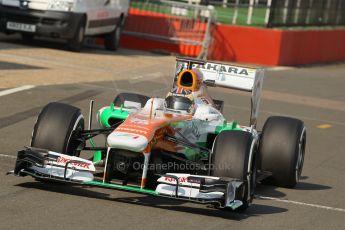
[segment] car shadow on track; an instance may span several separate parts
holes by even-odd
[[[331,187],[329,186],[317,184],[312,183],[302,182],[300,181],[296,186],[294,189],[299,190],[324,190],[331,189]]]
[[[299,181],[294,189],[297,190],[327,190],[332,188],[332,187],[325,185],[318,184],[306,182],[305,180],[306,180],[310,177],[306,176],[301,176]]]
[[[256,216],[286,212],[289,209],[260,204],[253,204],[243,213],[218,209],[217,209],[212,206],[207,206],[195,204],[187,205],[185,201],[173,200],[167,198],[142,195],[131,197],[127,197],[115,198],[106,193],[90,190],[88,186],[73,186],[64,184],[35,182],[28,182],[16,185],[16,186],[33,189],[37,189],[57,193],[62,193],[67,195],[80,196],[96,199],[100,199],[136,205],[163,209],[173,211],[209,216],[239,221],[249,217]]]
[[[256,192],[261,195],[267,196],[275,198],[282,198],[286,196],[286,194],[278,190],[279,187],[274,186],[263,182],[263,184],[258,184],[256,188]],[[309,178],[304,176],[300,178],[300,180],[294,188],[290,188],[293,190],[307,191],[311,191],[326,190],[333,188],[332,187],[325,185],[318,184],[306,182],[307,181],[303,181]]]

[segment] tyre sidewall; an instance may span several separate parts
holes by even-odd
[[[243,203],[242,208],[240,208],[240,212],[246,209],[253,199],[255,186],[255,175],[252,170],[256,170],[255,153],[256,146],[256,142],[251,133],[246,132],[242,131],[224,131],[218,135],[215,140],[212,153],[211,160],[213,164],[212,176],[223,177],[238,179],[244,182],[245,188],[242,201]]]
[[[259,166],[261,170],[271,172],[272,174],[268,181],[275,185],[285,187],[294,187],[298,181],[296,177],[296,166],[299,154],[300,147],[299,145],[302,135],[305,134],[305,128],[303,122],[296,119],[284,117],[270,117],[266,122],[263,128],[259,150]]]
[[[60,103],[53,102],[45,106],[39,115],[33,129],[31,142],[31,146],[69,155],[79,155],[78,151],[76,151],[77,145],[75,141],[72,137],[72,133],[74,129],[84,129],[84,119],[80,112],[78,108],[68,105]]]

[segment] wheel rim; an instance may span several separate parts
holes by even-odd
[[[255,159],[252,164],[253,164],[252,168],[251,181],[251,191],[250,193],[252,194],[249,194],[253,197],[255,192],[256,182],[257,168],[255,163]]]
[[[303,167],[304,161],[305,147],[306,141],[305,128],[304,128],[301,134],[301,136],[299,140],[298,149],[299,147],[297,160],[296,164],[295,171],[296,182],[298,182],[300,178]]]
[[[256,164],[254,148],[256,144],[254,140],[251,145],[250,162],[249,160],[250,165],[248,169],[247,179],[248,181],[248,191],[247,196],[248,205],[251,203],[254,196],[256,184],[256,175],[257,171]]]
[[[66,150],[65,150],[67,154],[72,154],[72,156],[79,156],[80,150],[78,150],[78,146],[71,140],[72,136],[72,132],[71,135],[70,135],[67,143]],[[84,119],[83,115],[79,115],[79,116],[76,121],[73,128],[73,132],[75,130],[81,131],[84,130]],[[73,146],[77,148],[73,149],[73,152],[69,153],[68,151],[71,146]]]

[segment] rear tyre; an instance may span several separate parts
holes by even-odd
[[[84,42],[85,36],[85,19],[82,19],[79,23],[74,35],[73,38],[72,38],[67,41],[68,43],[68,48],[70,51],[79,52],[82,48]]]
[[[255,142],[253,138],[251,133],[240,131],[222,131],[216,138],[213,149],[212,158],[213,167],[212,176],[232,178],[238,179],[244,182],[244,192],[242,195],[241,200],[244,204],[236,210],[243,211],[247,208],[252,201],[254,194],[256,179],[256,168],[255,155]]]
[[[141,107],[144,107],[146,103],[150,98],[150,97],[144,95],[132,93],[120,93],[115,97],[114,102],[113,100],[114,105],[119,107],[124,104],[125,100],[126,101],[136,102],[141,104]]]
[[[299,180],[303,167],[306,139],[306,130],[304,124],[301,120],[285,117],[274,116],[269,118],[264,125],[261,138],[259,150],[259,168],[263,171],[268,171],[272,173],[272,176],[265,181],[269,183],[278,186],[291,188],[295,186]]]
[[[31,146],[34,147],[50,150],[56,152],[61,153],[72,156],[79,156],[80,152],[77,147],[81,144],[77,139],[73,137],[72,132],[75,130],[84,130],[84,119],[80,111],[80,109],[73,106],[61,103],[56,102],[52,102],[45,106],[39,115],[33,130],[31,142]]]

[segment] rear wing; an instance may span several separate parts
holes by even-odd
[[[255,127],[257,120],[259,111],[259,107],[264,75],[264,69],[225,64],[221,63],[211,62],[197,59],[187,58],[182,58],[178,57],[177,59],[175,77],[184,69],[198,69],[203,75],[203,81],[207,86],[220,87],[244,91],[251,92],[251,112],[250,125]]]

